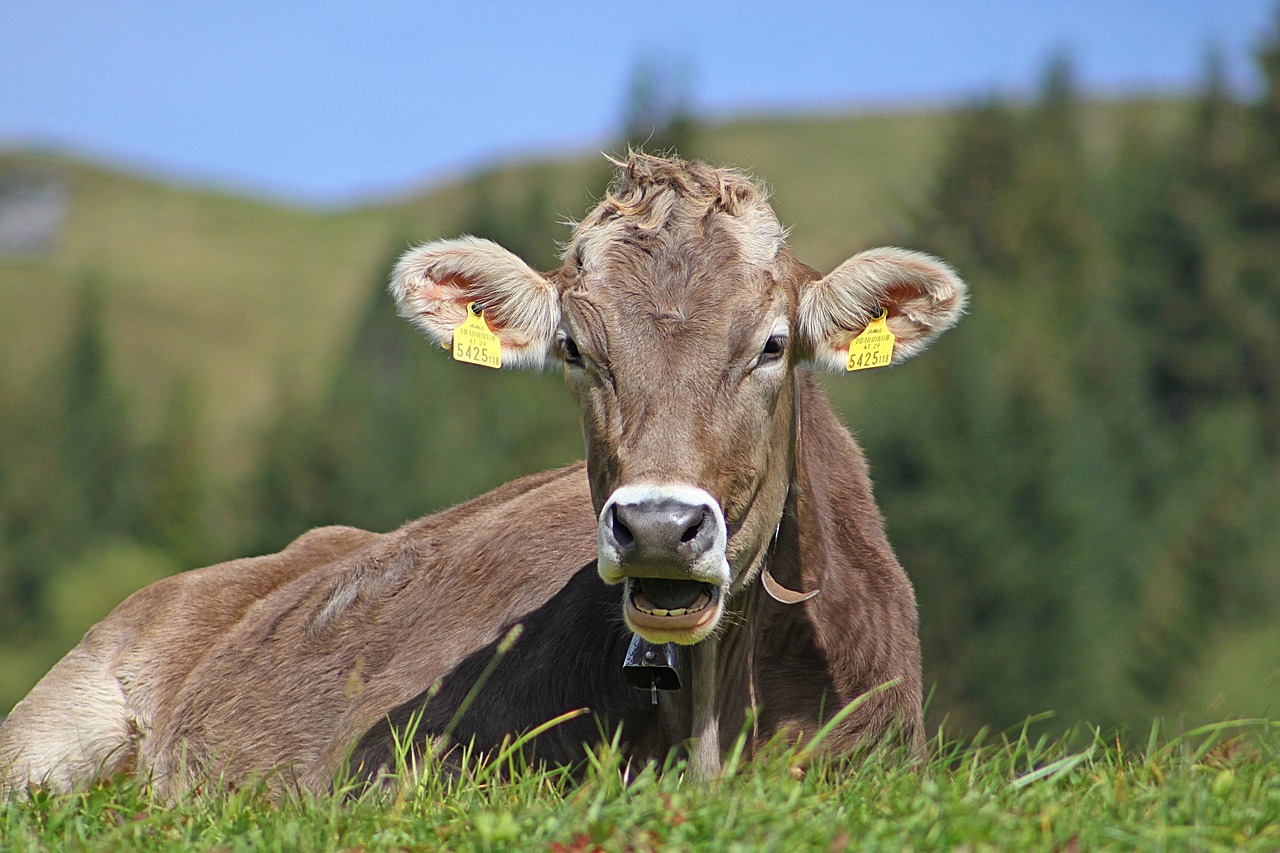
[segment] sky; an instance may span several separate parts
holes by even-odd
[[[828,112],[958,104],[991,95],[1024,96],[1034,91],[1050,57],[1067,54],[1080,90],[1103,95],[1188,91],[1202,81],[1209,53],[1216,50],[1236,91],[1257,89],[1252,52],[1280,21],[1279,0],[920,0],[759,3],[742,0],[614,2],[431,2],[248,0],[0,0],[0,148],[48,147],[163,176],[310,205],[336,205],[420,188],[501,159],[607,149],[621,124],[628,86],[640,64],[677,70],[696,115],[716,120],[762,113]]]

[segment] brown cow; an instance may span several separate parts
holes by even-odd
[[[895,248],[858,253],[825,277],[794,259],[761,188],[735,171],[635,154],[620,166],[612,192],[576,227],[560,268],[544,276],[492,242],[469,238],[436,242],[408,252],[390,284],[401,313],[437,342],[449,342],[472,310],[496,333],[506,365],[560,365],[582,415],[587,461],[516,481],[457,507],[381,535],[340,527],[312,530],[276,555],[240,560],[167,578],[131,596],[88,634],[0,724],[0,769],[10,790],[34,781],[61,789],[129,770],[151,780],[162,793],[261,775],[311,789],[326,789],[345,763],[368,775],[389,763],[396,729],[417,716],[419,735],[493,750],[504,738],[581,707],[592,711],[541,734],[531,749],[539,762],[579,763],[584,746],[618,730],[629,756],[646,761],[683,749],[695,776],[715,773],[725,747],[747,726],[749,751],[776,735],[806,737],[853,700],[864,697],[825,742],[837,754],[892,730],[918,745],[921,737],[920,667],[913,592],[885,537],[862,456],[803,364],[844,371],[850,344],[882,310],[895,337],[894,362],[918,352],[962,313],[966,288],[950,269],[931,257]],[[634,635],[687,648],[675,666],[684,688],[652,697],[627,685],[620,668]]]

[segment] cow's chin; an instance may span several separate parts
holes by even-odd
[[[662,643],[672,642],[683,645],[692,645],[708,637],[719,624],[724,612],[724,593],[720,586],[699,581],[628,577],[624,586],[624,618],[629,628],[649,642]]]

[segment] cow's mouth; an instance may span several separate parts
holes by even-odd
[[[721,588],[717,585],[692,580],[628,577],[626,581],[624,617],[632,630],[651,642],[675,642],[685,644],[695,643],[706,637],[719,621],[723,609]]]

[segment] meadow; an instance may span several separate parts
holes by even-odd
[[[1275,850],[1280,843],[1280,725],[1261,721],[1224,722],[1171,736],[1154,724],[1147,739],[1126,747],[1112,736],[1082,728],[1056,738],[1036,734],[1037,721],[999,736],[958,741],[936,736],[922,760],[874,752],[855,767],[834,766],[800,748],[775,749],[747,763],[730,756],[724,777],[704,784],[686,781],[679,763],[627,772],[614,749],[606,744],[589,753],[578,776],[504,761],[470,763],[461,775],[403,768],[396,784],[371,788],[340,784],[332,794],[266,797],[260,789],[196,793],[172,803],[158,802],[135,782],[113,783],[68,796],[37,792],[27,800],[0,803],[0,848],[7,850],[259,850],[302,851],[464,850],[621,851],[694,850],[1183,850]]]

